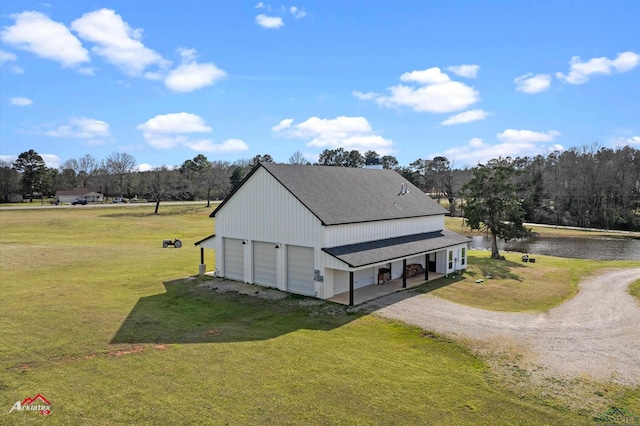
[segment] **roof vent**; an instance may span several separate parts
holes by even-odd
[[[398,196],[403,195],[410,193],[410,192],[408,189],[408,183],[402,183],[401,185],[401,189],[398,195]]]

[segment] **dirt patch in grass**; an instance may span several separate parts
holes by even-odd
[[[288,297],[287,293],[277,290],[249,284],[217,278],[209,279],[199,284],[200,287],[213,290],[220,293],[231,292],[237,293],[268,300],[280,300]]]
[[[116,350],[108,353],[107,356],[110,357],[121,357],[127,355],[135,354],[139,354],[145,351],[145,347],[141,345],[134,345],[131,349],[125,350]]]

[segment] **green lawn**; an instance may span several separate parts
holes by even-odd
[[[586,238],[593,237],[620,237],[623,235],[636,238],[640,237],[640,232],[624,232],[622,233],[617,231],[578,229],[574,227],[563,227],[547,226],[543,225],[539,226],[534,225],[529,227],[534,235],[538,235],[546,237],[582,237]],[[462,217],[445,217],[445,224],[446,228],[464,235],[485,235],[487,233],[476,230],[472,230],[464,224]]]
[[[291,296],[279,301],[268,301],[235,293],[218,293],[197,286],[201,279],[180,280],[197,272],[200,251],[192,243],[212,233],[213,220],[207,217],[211,210],[200,206],[161,206],[160,215],[153,215],[152,207],[0,211],[0,424],[29,424],[38,421],[54,424],[462,424],[586,424],[595,413],[576,413],[551,404],[534,394],[523,397],[503,387],[486,365],[462,345],[408,326],[357,313],[328,303],[310,304],[303,298]],[[45,419],[32,412],[8,413],[14,402],[40,393],[52,402],[52,415]],[[637,391],[623,390],[606,400],[638,413]],[[182,238],[183,249],[161,248],[163,238]],[[205,258],[210,270],[215,262],[210,251]]]
[[[464,274],[432,282],[419,287],[418,291],[427,292],[452,301],[480,308],[501,311],[544,311],[556,306],[577,294],[579,283],[585,278],[601,270],[609,268],[638,267],[639,261],[599,261],[562,258],[540,255],[535,255],[536,263],[526,263],[521,261],[521,254],[500,252],[507,260],[498,260],[490,258],[488,251],[469,250],[468,255],[468,267]],[[483,279],[481,283],[475,282]]]
[[[638,301],[639,304],[640,302],[640,280],[638,280],[630,285],[629,291],[631,295],[635,297]]]

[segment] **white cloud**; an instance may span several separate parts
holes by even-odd
[[[282,119],[278,125],[272,127],[271,130],[274,132],[278,132],[291,127],[292,122],[293,124],[294,119]]]
[[[153,170],[154,168],[151,164],[147,163],[143,163],[139,165],[134,167],[135,172],[136,171],[143,172]]]
[[[12,61],[16,61],[17,60],[17,56],[13,53],[0,50],[0,66],[6,62]]]
[[[483,120],[490,114],[482,109],[476,109],[463,112],[450,117],[442,122],[441,125],[447,126],[456,124],[467,123],[475,121]]]
[[[189,92],[206,87],[227,76],[227,73],[212,63],[196,63],[197,51],[191,48],[180,48],[176,50],[182,59],[182,64],[167,73],[166,71],[147,72],[143,74],[146,79],[159,81],[164,80],[165,86],[175,92]]]
[[[60,159],[57,155],[53,154],[40,154],[45,163],[47,167],[52,168],[58,169],[62,163]],[[13,163],[19,157],[16,155],[0,155],[0,162],[4,162]]]
[[[18,156],[16,155],[0,155],[0,163],[12,163],[16,160]]]
[[[379,96],[381,96],[377,93],[373,92],[366,92],[366,93],[359,91],[354,91],[353,90],[352,95],[362,100],[370,100],[374,99]]]
[[[273,16],[268,16],[264,14],[258,14],[255,18],[257,24],[264,28],[269,29],[277,29],[283,26],[284,23],[281,17]]]
[[[90,67],[82,67],[77,70],[79,74],[90,76],[96,75],[95,74],[94,69]]]
[[[21,74],[25,71],[20,67],[12,62],[17,61],[17,56],[13,53],[1,50],[0,51],[0,67],[6,67],[10,71],[17,74]]]
[[[472,138],[471,140],[470,138],[468,145],[471,147],[476,148],[480,148],[484,146],[484,142],[483,141],[481,138]]]
[[[212,131],[211,127],[207,126],[202,118],[197,115],[184,112],[179,113],[173,113],[162,115],[158,115],[150,119],[146,122],[137,126],[137,128],[143,131],[156,134],[185,133],[210,132]]]
[[[572,57],[570,61],[570,70],[568,75],[558,72],[556,73],[556,77],[570,84],[581,84],[586,83],[592,74],[600,74],[609,75],[614,71],[620,73],[628,72],[636,67],[640,62],[640,55],[631,51],[620,53],[615,59],[610,59],[605,57],[593,58],[583,63],[579,56]]]
[[[469,78],[476,78],[479,70],[481,66],[473,64],[475,65],[467,65],[451,66],[447,67],[447,71],[448,70],[459,76]]]
[[[84,139],[95,144],[99,144],[101,140],[109,136],[110,134],[110,125],[103,121],[85,117],[74,117],[69,120],[68,124],[61,125],[54,129],[45,131],[40,133],[44,135],[59,138],[71,138]]]
[[[640,136],[633,136],[629,137],[623,138],[618,138],[616,142],[617,142],[617,145],[640,145]]]
[[[446,74],[441,71],[439,67],[435,67],[427,69],[421,71],[415,70],[411,72],[407,72],[401,75],[400,80],[407,82],[415,82],[421,84],[437,84],[446,83],[450,81],[450,77]]]
[[[312,117],[301,123],[294,125],[292,119],[285,119],[271,129],[279,135],[291,139],[305,139],[309,140],[306,145],[310,147],[329,148],[335,148],[342,147],[349,150],[354,149],[365,151],[371,149],[383,155],[392,152],[393,141],[376,134],[367,120],[363,117],[352,117],[340,116],[334,119],[323,119],[316,117]]]
[[[28,106],[33,104],[32,100],[26,97],[12,97],[10,101],[11,104],[17,106]]]
[[[71,27],[82,39],[97,44],[91,50],[119,68],[128,75],[133,76],[141,75],[146,68],[152,65],[157,65],[165,69],[170,63],[155,51],[144,46],[140,40],[142,36],[142,29],[132,29],[121,17],[112,10],[104,8],[100,10],[87,13],[80,18],[72,22]]]
[[[539,93],[546,90],[550,87],[551,81],[551,76],[547,74],[540,74],[534,75],[531,73],[527,73],[514,79],[516,86],[516,90],[524,93],[533,94]]]
[[[33,11],[26,11],[19,14],[10,15],[16,21],[13,26],[5,27],[0,34],[2,41],[13,47],[33,53],[40,57],[56,61],[66,67],[73,66],[90,61],[88,53],[81,43],[69,30],[64,24],[52,20],[42,13]]]
[[[192,48],[178,48],[177,50],[180,55],[185,62],[190,62],[194,61],[197,57],[197,50]]]
[[[166,87],[175,92],[188,92],[212,85],[216,81],[223,78],[227,75],[226,72],[211,63],[198,63],[194,62],[180,65],[169,73],[165,80]]]
[[[474,89],[462,83],[453,81],[446,82],[448,83],[430,85],[417,88],[400,85],[394,86],[389,89],[391,93],[390,96],[381,96],[376,98],[376,102],[386,107],[405,106],[411,107],[415,111],[420,112],[443,113],[461,110],[479,101],[479,93]]]
[[[149,145],[155,148],[162,149],[167,149],[181,146],[185,146],[195,151],[219,153],[236,152],[246,151],[248,147],[244,142],[238,139],[230,139],[220,144],[215,144],[209,139],[194,139],[189,136],[195,133],[211,133],[212,129],[205,122],[200,116],[190,113],[182,112],[162,115],[158,115],[137,126],[137,128],[143,132],[143,136]]]
[[[360,99],[373,100],[380,105],[391,108],[395,107],[406,106],[418,112],[445,113],[463,110],[480,100],[478,91],[462,82],[454,81],[438,67],[435,67],[423,70],[416,70],[402,74],[399,80],[409,83],[416,83],[417,87],[401,84],[389,87],[389,95],[378,95],[373,92],[366,93],[355,91],[351,93]]]
[[[248,151],[249,147],[243,140],[237,139],[229,139],[220,144],[213,143],[209,140],[203,140],[192,142],[188,142],[186,145],[195,151],[201,152],[216,153],[228,153]]]
[[[514,143],[518,143],[522,142],[526,143],[533,142],[549,142],[554,140],[556,136],[560,135],[559,131],[552,130],[545,132],[537,132],[529,130],[522,130],[509,129],[497,134],[497,138],[503,142]]]
[[[256,4],[255,8],[259,9],[260,8],[264,8],[265,6],[263,2],[260,2]]]
[[[42,158],[45,162],[47,167],[52,168],[58,169],[62,163],[61,160],[57,155],[53,154],[40,154]]]
[[[563,150],[562,145],[553,145],[549,146],[543,145],[529,141],[511,141],[494,144],[485,143],[481,138],[471,138],[465,145],[457,147],[451,148],[441,153],[434,154],[433,156],[440,155],[444,156],[454,161],[459,165],[467,165],[472,166],[481,163],[485,163],[489,160],[500,157],[517,157],[530,156],[552,151],[556,149]]]
[[[295,19],[300,19],[306,16],[306,12],[303,10],[302,10],[295,6],[291,6],[290,9],[291,14],[293,15]]]

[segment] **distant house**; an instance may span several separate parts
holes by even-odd
[[[9,202],[12,203],[19,203],[23,202],[23,196],[19,194],[15,194],[15,193],[9,195]]]
[[[426,276],[430,272],[445,274],[466,268],[468,238],[444,229],[445,209],[393,170],[260,163],[248,174],[239,187],[212,212],[211,217],[215,219],[215,234],[195,243],[202,249],[215,249],[217,275],[231,279],[275,288],[294,293],[326,299],[348,291],[352,302],[354,289],[377,284],[380,273],[389,274],[387,278],[395,279],[403,276],[408,264],[422,267]],[[204,250],[201,250],[201,263],[204,264]]]
[[[62,191],[56,191],[55,197],[59,203],[70,203],[77,199],[84,199],[90,202],[103,202],[103,194],[99,192],[94,189],[86,188],[77,188],[77,189]]]

